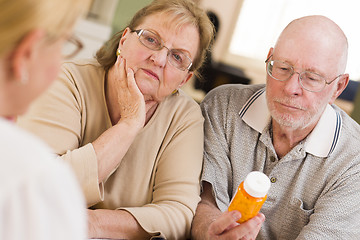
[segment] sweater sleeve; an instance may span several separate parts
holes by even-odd
[[[98,172],[96,155],[91,143],[83,144],[84,125],[84,119],[83,102],[82,97],[73,79],[72,74],[64,70],[57,81],[55,81],[51,87],[32,104],[26,115],[20,117],[17,121],[18,125],[33,133],[38,136],[50,146],[54,152],[71,165],[76,175],[87,201],[87,205],[89,206],[102,200],[102,196],[101,185],[98,181]]]

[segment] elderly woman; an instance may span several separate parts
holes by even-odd
[[[81,190],[71,169],[67,164],[55,158],[48,147],[36,137],[15,126],[13,120],[28,109],[30,103],[42,93],[55,79],[58,74],[62,57],[62,48],[65,43],[75,41],[72,35],[72,29],[76,20],[89,5],[90,0],[10,0],[0,0],[0,156],[0,239],[13,240],[23,239],[40,240],[85,239],[87,235],[86,214],[85,202]]]
[[[149,5],[137,12],[128,26],[121,32],[117,34],[97,52],[96,60],[83,60],[64,64],[62,73],[51,89],[34,104],[27,116],[19,120],[20,125],[38,135],[54,148],[58,155],[72,165],[82,186],[88,204],[93,210],[89,210],[89,236],[96,238],[136,238],[156,236],[171,239],[182,239],[188,237],[192,220],[199,199],[199,178],[202,166],[203,136],[203,119],[198,104],[179,89],[184,84],[193,76],[201,65],[206,51],[213,37],[213,27],[205,12],[199,8],[190,0],[155,0]]]

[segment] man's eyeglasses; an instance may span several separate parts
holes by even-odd
[[[67,40],[64,44],[62,51],[63,58],[68,59],[73,57],[80,52],[80,51],[83,47],[83,45],[81,41],[76,37],[74,36],[69,37]]]
[[[308,71],[299,72],[295,72],[294,67],[289,64],[285,62],[274,60],[270,61],[271,56],[264,62],[268,64],[267,67],[267,73],[274,79],[280,81],[286,81],[291,78],[293,74],[297,73],[299,76],[298,78],[301,86],[306,90],[312,92],[319,92],[323,90],[325,86],[330,84],[342,75],[342,74],[339,75],[329,82],[328,83],[324,77],[316,73]]]
[[[162,49],[162,48],[166,48],[168,51],[167,58],[169,62],[170,63],[175,67],[183,71],[188,70],[190,70],[192,63],[191,59],[182,51],[177,49],[170,49],[165,46],[161,38],[155,33],[149,30],[144,29],[140,29],[138,30],[134,30],[131,32],[136,32],[138,36],[139,41],[146,47],[152,50],[158,51]]]

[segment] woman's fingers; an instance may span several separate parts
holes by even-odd
[[[126,68],[126,61],[122,56],[118,56],[117,60],[114,65],[109,71],[108,76],[108,81],[111,82],[111,89],[108,90],[114,93],[115,98],[111,99],[118,107],[120,115],[120,121],[125,121],[131,124],[135,124],[142,127],[145,122],[145,114],[146,114],[144,98],[136,83],[134,71],[130,68]]]
[[[126,77],[127,74],[125,70],[125,59],[120,56],[119,55],[115,66],[115,75],[119,77],[117,77],[119,81],[119,86],[127,87],[127,81],[122,80],[127,78]]]
[[[136,84],[134,73],[132,69],[130,68],[128,68],[127,71],[127,87],[128,85],[129,89],[134,90],[137,94],[139,96],[143,97],[143,96],[137,85],[137,82]]]

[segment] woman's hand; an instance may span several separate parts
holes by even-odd
[[[108,89],[113,93],[112,105],[118,108],[120,115],[120,121],[125,122],[133,127],[135,126],[139,128],[143,127],[145,123],[145,114],[146,116],[145,103],[144,98],[137,85],[135,79],[133,70],[128,67],[126,72],[126,60],[120,56],[118,56],[117,60],[113,67],[109,70],[108,77],[108,81],[112,81],[112,89]]]
[[[87,209],[87,213],[88,227],[88,237],[90,238],[94,238],[100,235],[97,231],[97,227],[96,226],[98,222],[98,220],[95,214],[94,210]]]
[[[91,210],[87,209],[88,221],[88,238],[97,238],[104,239],[102,238],[111,239],[150,239],[151,236],[142,228],[132,214],[124,210],[119,210],[101,209]]]
[[[106,91],[106,100],[108,105],[109,113],[113,126],[100,135],[92,144],[97,157],[98,165],[98,178],[99,182],[104,181],[118,166],[134,140],[139,131],[144,127],[146,114],[144,98],[135,81],[133,69],[128,68],[128,71],[125,70],[126,60],[119,56],[115,64],[111,68],[108,73]]]

